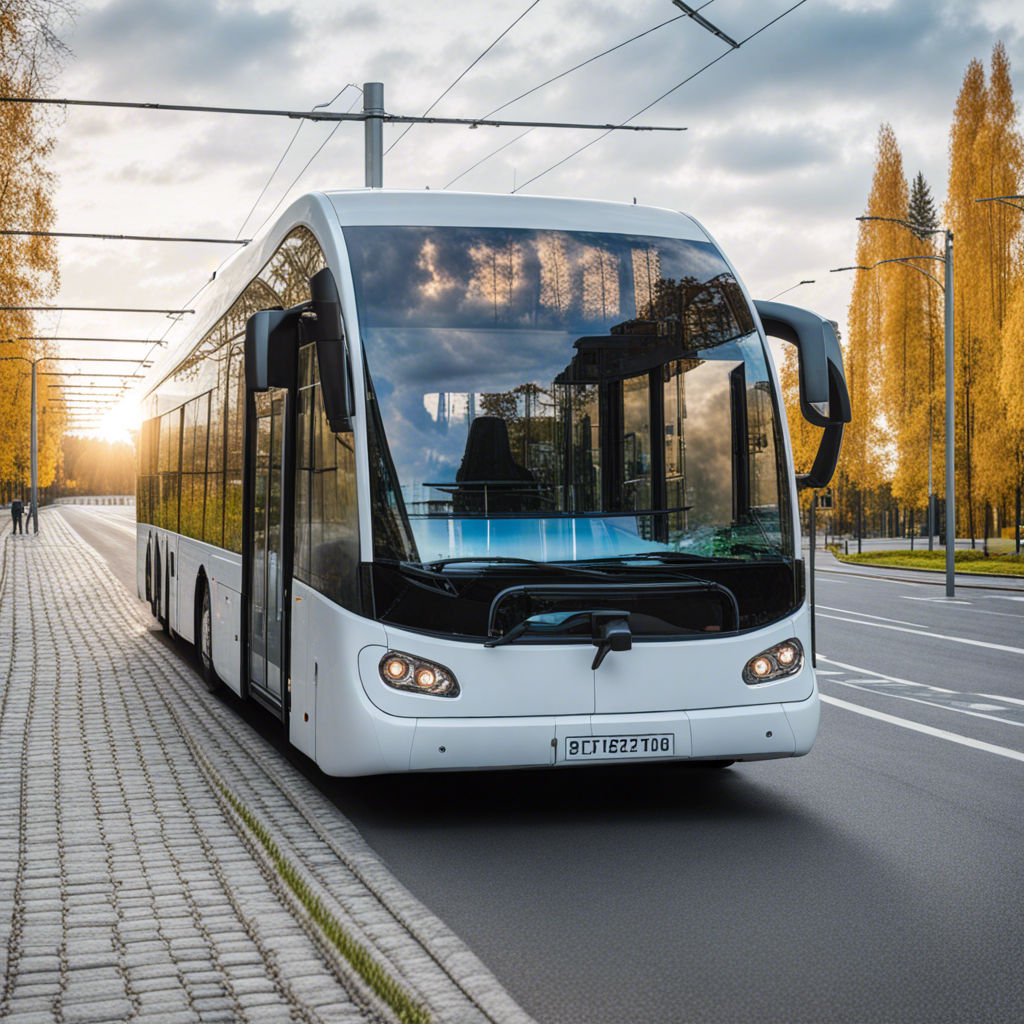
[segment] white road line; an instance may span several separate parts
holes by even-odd
[[[978,614],[983,614],[993,616],[1014,618],[1020,621],[1024,619],[1024,615],[1013,613],[1000,612],[973,607],[973,603],[969,601],[964,601],[946,598],[932,598],[907,595],[896,595],[902,599],[941,604],[946,604],[970,607],[970,612]]]
[[[831,615],[819,615],[819,617],[858,624],[878,628],[882,628],[929,637],[935,639],[940,639],[972,646],[998,650],[1019,654],[1024,654],[1024,648],[1010,646],[956,637],[935,632],[929,632],[918,629],[909,629],[902,626],[889,625],[885,623],[875,622],[868,622],[863,620]]]
[[[976,749],[996,754],[1017,761],[1024,762],[1024,753],[1008,748],[999,746],[894,716],[820,693],[820,699],[824,702],[878,720]]]
[[[816,568],[816,576],[823,573],[846,576],[856,579],[888,584],[892,584],[915,587],[930,586],[933,584],[926,584],[909,580],[905,581],[901,579],[879,577],[869,573],[862,573],[830,569],[822,569]]]
[[[1009,595],[994,594],[992,595],[983,595],[981,599],[997,599],[1014,601],[1019,602],[1024,602],[1024,597]]]
[[[978,711],[952,707],[919,698],[897,693],[890,691],[881,691],[868,687],[857,685],[854,681],[830,680],[828,681],[864,692],[872,693],[922,704],[944,710],[1012,725],[1019,727],[1024,727],[1024,722],[1002,718]],[[1003,708],[999,710],[1012,710]]]
[[[77,511],[84,512],[87,518],[91,518],[115,529],[135,537],[137,532],[134,525],[126,521],[117,522],[115,518],[111,516],[98,513],[93,510],[85,508],[81,506],[69,506],[77,509]]]
[[[888,616],[877,616],[848,609],[838,608],[817,604],[816,608],[823,608],[827,610],[841,612],[848,614],[855,615],[871,619],[879,619],[886,622],[899,623],[927,630],[931,628],[926,625],[894,619]]]
[[[1007,702],[1019,705],[1024,706],[1024,700],[1012,697],[1008,697],[982,693],[977,694],[977,695],[985,698]]]

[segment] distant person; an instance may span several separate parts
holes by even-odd
[[[13,523],[12,535],[19,533],[24,534],[22,526],[22,518],[24,510],[24,506],[21,499],[16,498],[12,501],[11,508]]]

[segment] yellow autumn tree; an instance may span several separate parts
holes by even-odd
[[[53,196],[55,180],[47,165],[53,146],[52,116],[36,104],[0,102],[0,229],[47,231],[54,221]],[[0,487],[8,498],[15,491],[22,494],[29,481],[30,416],[30,367],[27,361],[49,354],[29,338],[38,333],[32,313],[0,309]],[[66,53],[55,32],[60,21],[75,11],[65,0],[2,0],[0,7],[0,95],[16,97],[44,94]],[[34,236],[0,235],[0,307],[34,306],[53,296],[58,285],[57,252],[53,239]],[[39,486],[51,485],[59,462],[63,423],[58,389],[47,388],[41,378],[38,403],[39,422],[47,425],[39,434]]]
[[[854,417],[846,429],[840,465],[840,487],[848,495],[852,525],[858,521],[866,492],[876,489],[887,474],[889,440],[885,415],[884,370],[886,364],[883,334],[887,320],[887,299],[892,291],[900,289],[899,279],[894,286],[885,276],[888,267],[856,271],[847,320],[848,338],[844,347],[844,363]],[[865,215],[904,217],[906,182],[901,194],[892,183],[902,177],[902,166],[894,133],[887,123],[880,128],[872,186],[865,211]],[[897,241],[898,226],[877,222],[861,222],[858,234],[855,264],[867,267],[892,254]],[[900,194],[903,198],[903,207],[898,206]]]
[[[1000,386],[1003,332],[1018,263],[1013,257],[1021,238],[1022,211],[999,201],[977,204],[982,212],[984,235],[977,256],[984,259],[980,266],[973,268],[976,284],[982,288],[981,305],[985,343],[977,351],[974,418],[972,423],[978,500],[997,511],[1005,522],[1009,497],[1015,491],[1012,452],[1014,439],[1008,427],[1009,404]],[[1002,43],[993,50],[987,95],[986,119],[974,147],[975,177],[984,197],[1018,194],[1024,173],[1024,142],[1017,127],[1017,106],[1014,101],[1008,61]]]
[[[1013,512],[1007,518],[1018,532],[1022,528],[1019,519],[1024,482],[1024,395],[1024,312],[1024,259],[1018,257],[1000,338],[999,392],[1005,408],[1006,464],[1010,476]]]
[[[990,81],[987,86],[981,61],[970,62],[956,106],[950,137],[950,172],[945,214],[955,237],[956,445],[959,525],[974,537],[981,533],[988,504],[1005,506],[1013,485],[1007,462],[1009,440],[1005,431],[1007,408],[1000,382],[1002,328],[1012,290],[1015,246],[1021,230],[1021,214],[1001,203],[980,203],[975,200],[1016,193],[1021,178],[1024,152],[1016,122],[1016,111],[1005,50],[1000,42],[993,51]]]

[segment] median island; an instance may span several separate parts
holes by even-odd
[[[829,549],[838,560],[842,562],[877,566],[905,568],[941,572],[945,570],[945,548],[937,548],[932,551],[883,550],[846,555],[838,546],[832,545]],[[991,553],[987,555],[981,550],[955,551],[955,571],[966,573],[1017,576],[1024,577],[1024,554],[1002,553]]]

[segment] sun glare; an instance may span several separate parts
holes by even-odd
[[[136,419],[134,407],[128,403],[122,403],[111,410],[94,430],[86,432],[91,436],[107,442],[132,444],[131,432],[135,427]]]

